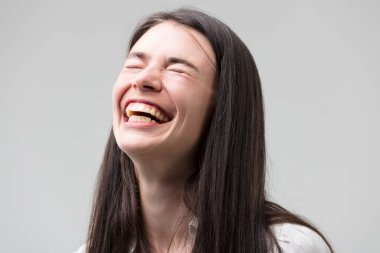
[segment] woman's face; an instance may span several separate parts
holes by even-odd
[[[212,48],[207,38],[192,28],[170,21],[166,21],[149,29],[132,47],[113,89],[113,128],[116,140],[120,148],[132,158],[142,154],[159,155],[164,158],[173,159],[193,159],[203,129],[211,111],[213,100],[215,77],[215,56]]]

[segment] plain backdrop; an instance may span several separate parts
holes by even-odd
[[[330,239],[337,253],[380,253],[379,231],[379,212],[380,141],[379,36],[380,10],[378,1],[323,0],[231,1],[152,1],[20,0],[0,0],[0,232],[0,253],[64,253],[74,251],[84,242],[88,225],[95,180],[111,125],[111,89],[125,57],[128,39],[137,22],[151,12],[189,5],[200,8],[224,21],[245,41],[255,58],[262,80],[265,102],[268,155],[268,191],[272,199],[313,221]]]

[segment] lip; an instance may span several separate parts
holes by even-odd
[[[149,100],[140,98],[133,98],[126,100],[127,101],[123,104],[122,111],[123,118],[124,118],[124,114],[127,107],[130,103],[142,103],[153,106],[160,110],[160,111],[164,113],[164,115],[168,116],[169,117],[169,121],[167,122],[170,122],[174,117],[173,115],[169,113],[159,105]],[[163,124],[165,124],[164,122]]]

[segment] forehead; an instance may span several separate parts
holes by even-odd
[[[211,44],[205,36],[192,28],[173,21],[165,21],[158,24],[149,29],[133,46],[129,52],[141,52],[146,53],[152,56],[173,56],[180,57],[197,62],[204,63],[208,62],[208,64],[215,65],[215,56]]]

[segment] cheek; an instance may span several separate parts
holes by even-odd
[[[189,128],[201,130],[206,122],[213,103],[213,91],[210,89],[202,89],[198,88],[200,89],[194,90],[193,89],[180,92],[181,96],[180,103],[178,103],[179,108],[183,113],[184,118],[185,116],[185,124],[187,124]]]
[[[211,112],[212,112],[214,101],[214,92],[212,88],[207,87],[201,91],[203,92],[201,93],[195,94],[198,99],[194,99],[191,101],[195,101],[195,107],[193,107],[197,110],[193,113],[196,114],[199,118],[201,127],[204,128],[205,123],[207,122]]]
[[[197,112],[200,114],[208,108],[211,103],[213,96],[214,91],[212,86],[210,83],[179,76],[173,76],[170,78],[166,77],[164,81],[168,94],[170,95],[177,105],[179,110],[190,112],[193,111]]]
[[[187,108],[184,122],[185,126],[183,129],[184,130],[187,141],[183,141],[188,143],[190,148],[194,151],[194,147],[196,150],[200,142],[203,134],[208,124],[212,105],[212,100],[211,102],[212,97],[210,93],[202,93],[204,94],[195,93],[196,96],[191,99],[187,101]]]
[[[115,108],[116,104],[120,103],[121,98],[126,91],[128,90],[130,85],[129,85],[131,78],[126,75],[122,73],[120,73],[113,86],[112,91],[112,98],[114,106]]]

